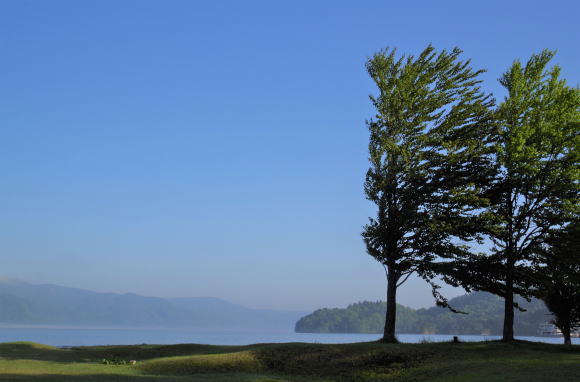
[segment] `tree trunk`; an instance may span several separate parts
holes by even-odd
[[[564,337],[564,344],[567,345],[571,345],[571,329],[569,323],[565,323],[561,329]]]
[[[387,277],[387,307],[383,338],[380,340],[383,342],[394,343],[399,342],[395,336],[396,314],[396,306],[397,278],[395,277],[389,271],[389,275]]]
[[[508,342],[514,340],[514,308],[513,301],[514,303],[513,281],[514,265],[512,261],[508,260],[507,268],[505,298],[504,319],[503,334],[502,341]]]
[[[513,292],[507,292],[505,299],[505,308],[504,319],[503,334],[502,341],[514,341],[514,330],[513,332],[514,319]]]

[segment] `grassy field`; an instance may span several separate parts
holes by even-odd
[[[262,382],[301,381],[307,382],[338,381],[511,381],[580,381],[580,347],[521,342],[506,344],[500,342],[397,344],[364,343],[332,345],[295,343],[279,344],[260,344],[245,346],[216,346],[191,344],[175,345],[151,345],[83,347],[63,349],[32,343],[0,343],[0,381],[73,382],[111,381],[128,382],[183,382],[187,381]],[[113,364],[105,364],[103,359]]]

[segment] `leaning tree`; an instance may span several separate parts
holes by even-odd
[[[490,110],[494,101],[479,88],[481,70],[472,70],[469,61],[460,61],[458,48],[438,53],[429,45],[419,56],[397,56],[394,49],[381,50],[368,60],[366,69],[378,89],[378,95],[370,97],[377,114],[367,124],[370,134],[369,147],[369,167],[364,188],[367,199],[376,205],[376,216],[370,219],[362,234],[368,253],[384,266],[387,278],[387,308],[383,341],[395,343],[396,291],[414,272],[427,279],[432,277],[431,261],[438,257],[459,256],[466,249],[456,243],[474,238],[478,232],[471,215],[484,203],[478,184],[486,181],[490,174],[489,149]]]

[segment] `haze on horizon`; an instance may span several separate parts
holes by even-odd
[[[565,77],[571,85],[580,83],[579,2],[554,0],[548,7],[541,1],[485,2],[485,6],[459,1],[417,4],[377,2],[268,2],[110,1],[88,2],[56,1],[4,1],[0,15],[0,132],[0,246],[2,275],[35,283],[48,283],[99,291],[166,297],[213,296],[251,307],[306,311],[322,307],[344,306],[355,301],[385,299],[384,269],[366,253],[360,235],[373,206],[364,199],[363,182],[367,166],[367,131],[364,122],[374,114],[367,95],[376,92],[363,67],[368,56],[389,45],[403,53],[418,53],[430,42],[438,49],[460,47],[476,68],[486,68],[484,88],[500,100],[504,95],[495,81],[516,57],[524,59],[545,48],[555,49]],[[412,279],[399,290],[398,302],[415,308],[433,305],[429,289],[421,280]],[[444,290],[450,298],[464,292],[448,288]]]

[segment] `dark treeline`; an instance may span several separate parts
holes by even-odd
[[[502,299],[491,294],[475,292],[471,294],[455,298],[450,301],[453,306],[470,314],[456,314],[442,307],[434,307],[426,309],[413,309],[401,305],[397,305],[397,332],[412,334],[444,334],[501,335],[503,324],[503,304]],[[348,308],[320,309],[300,319],[296,324],[295,330],[299,332],[314,333],[381,333],[384,327],[386,308],[386,302],[362,302],[349,305]],[[526,308],[526,312],[516,311],[514,329],[516,335],[529,336],[537,335],[538,325],[549,320],[551,316],[542,301],[535,299],[528,303],[524,299],[519,299],[520,304]]]

